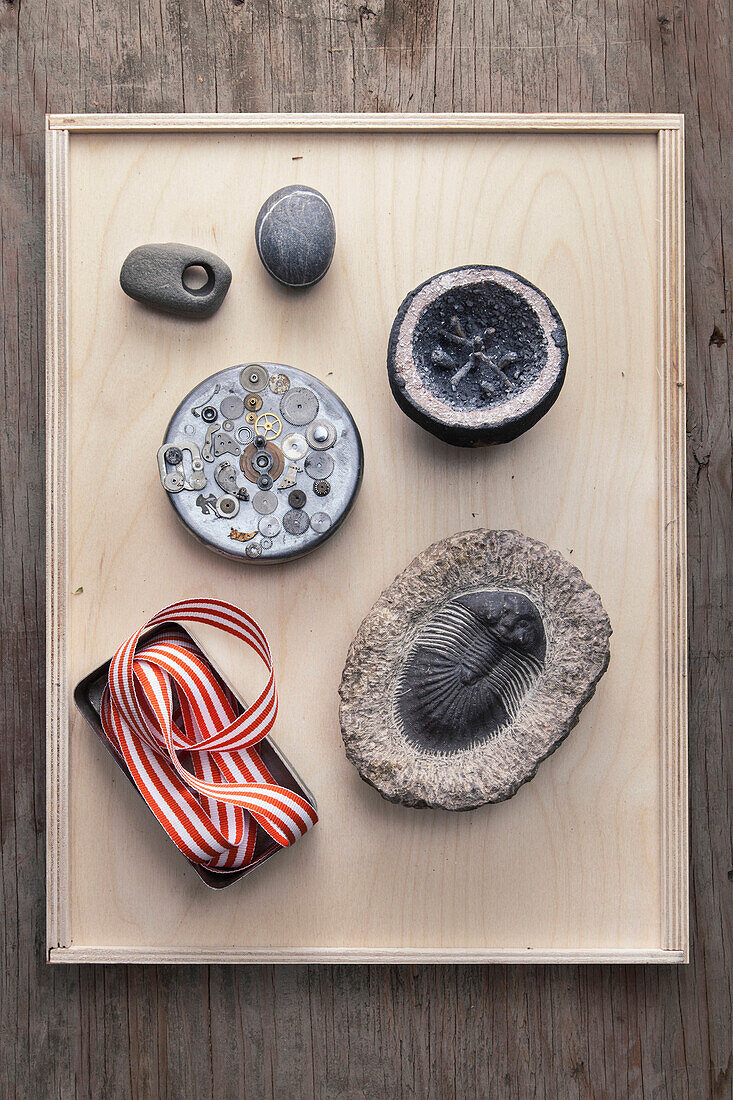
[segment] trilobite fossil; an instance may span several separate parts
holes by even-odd
[[[611,626],[599,596],[572,564],[554,549],[517,531],[482,529],[457,533],[427,547],[391,583],[364,618],[349,649],[340,686],[340,723],[346,753],[364,780],[387,799],[407,806],[465,810],[511,798],[573,729],[609,663]]]
[[[497,735],[517,714],[524,698],[542,671],[546,648],[545,630],[538,609],[525,594],[508,591],[485,591],[463,594],[450,600],[427,621],[409,651],[399,676],[395,700],[397,722],[408,740],[424,750],[439,753],[455,752]]]

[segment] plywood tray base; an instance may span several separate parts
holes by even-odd
[[[314,961],[679,962],[687,957],[682,268],[682,128],[678,116],[56,116],[48,129],[48,948],[51,961]],[[516,527],[565,553],[601,594],[614,626],[610,669],[570,738],[510,802],[461,815],[412,811],[384,803],[344,759],[337,719],[337,688],[348,642],[377,595],[417,552],[439,537],[475,526]],[[204,593],[235,601],[259,618],[272,641],[282,698],[276,739],[318,799],[322,821],[304,841],[221,895],[211,895],[178,855],[70,704],[72,687],[136,627],[172,599]],[[178,525],[156,480],[155,451],[177,401],[201,378],[229,364],[261,357],[302,367],[327,381],[351,407],[365,440],[366,470],[361,497],[345,527],[315,554],[282,567],[255,570],[208,553]],[[503,447],[466,453],[443,445],[409,422],[394,405],[386,382],[385,351],[390,324],[404,293],[434,272],[470,261],[516,269],[547,292],[564,318],[571,351],[566,385],[556,406],[529,434]],[[319,188],[333,204],[338,224],[337,254],[326,280],[301,297],[273,284],[257,260],[252,231],[258,206],[275,187],[300,180]],[[119,291],[118,268],[134,245],[170,239],[200,244],[222,255],[233,268],[233,286],[219,314],[201,324],[147,312]],[[246,699],[254,682],[225,642],[212,655]]]

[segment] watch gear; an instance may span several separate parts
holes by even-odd
[[[259,392],[265,389],[269,380],[269,373],[263,365],[255,363],[247,365],[241,369],[239,377],[242,388],[249,392]]]
[[[269,441],[259,448],[255,441],[246,446],[239,461],[240,468],[247,480],[255,484],[262,473],[268,473],[274,482],[278,480],[283,471],[285,464],[283,453],[276,444]],[[257,465],[256,458],[266,456],[266,464],[262,467]]]
[[[255,427],[256,432],[261,435],[266,441],[273,440],[279,437],[282,431],[282,423],[279,417],[275,414],[266,412],[259,415],[256,420]]]
[[[313,450],[326,450],[331,448],[335,444],[337,437],[336,427],[330,422],[322,419],[313,421],[306,429],[305,437],[309,447]]]
[[[261,515],[269,515],[277,509],[279,501],[277,495],[271,491],[257,491],[252,498],[252,504],[256,512]]]
[[[299,433],[290,433],[282,439],[282,449],[283,453],[288,460],[297,461],[303,458],[308,453],[308,445],[304,436]]]
[[[308,514],[302,510],[291,509],[283,517],[282,524],[284,529],[288,534],[296,536],[304,534],[308,529],[310,522]]]
[[[216,502],[216,510],[218,515],[223,518],[230,519],[237,515],[239,508],[239,502],[237,498],[231,495],[224,495]]]
[[[331,517],[326,512],[316,512],[311,516],[310,525],[313,530],[320,534],[324,533],[330,529],[332,525]]]
[[[258,528],[261,535],[271,539],[277,536],[281,530],[281,524],[279,519],[273,515],[266,515],[259,521]]]
[[[304,464],[304,468],[309,477],[322,480],[328,478],[331,474],[334,468],[334,459],[329,455],[322,452],[311,452],[307,457]]]
[[[294,426],[302,426],[311,422],[317,415],[319,408],[319,400],[315,393],[310,389],[303,387],[292,387],[283,396],[280,403],[280,411],[284,419]]]
[[[237,395],[229,395],[222,400],[220,404],[220,410],[222,417],[228,420],[236,420],[240,418],[244,411],[245,403],[241,397]]]
[[[275,394],[281,395],[287,392],[290,387],[290,379],[285,373],[275,373],[270,376],[269,383],[270,390]]]

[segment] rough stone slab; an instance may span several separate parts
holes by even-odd
[[[203,319],[212,316],[220,307],[228,291],[232,277],[231,268],[219,257],[210,251],[186,244],[168,243],[143,245],[132,250],[124,262],[120,272],[120,283],[125,293],[139,302],[178,316]],[[200,289],[191,289],[185,285],[183,279],[185,270],[193,266],[203,267],[207,275],[207,282]]]
[[[611,626],[598,594],[587,584],[579,570],[556,551],[516,531],[475,530],[456,534],[425,549],[386,589],[361,624],[349,650],[340,688],[340,722],[347,755],[364,779],[389,800],[409,806],[464,810],[509,798],[535,774],[540,763],[558,747],[578,721],[581,710],[592,696],[609,663]],[[498,734],[464,750],[451,754],[426,752],[407,738],[395,710],[396,690],[405,659],[426,623],[452,598],[462,593],[492,590],[523,592],[534,603],[543,621],[547,643],[542,672],[524,697],[513,721]]]

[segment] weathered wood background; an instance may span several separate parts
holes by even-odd
[[[725,0],[533,0],[269,0],[61,0],[0,0],[0,265],[4,380],[0,445],[2,653],[3,690],[0,717],[1,894],[0,1093],[3,1097],[68,1096],[436,1097],[517,1096],[725,1097],[733,1092],[731,1035],[733,736],[732,515],[730,315],[732,114],[731,11]],[[43,443],[44,111],[629,111],[683,111],[687,120],[688,477],[690,576],[690,737],[693,961],[688,968],[527,967],[49,968],[44,962]]]

